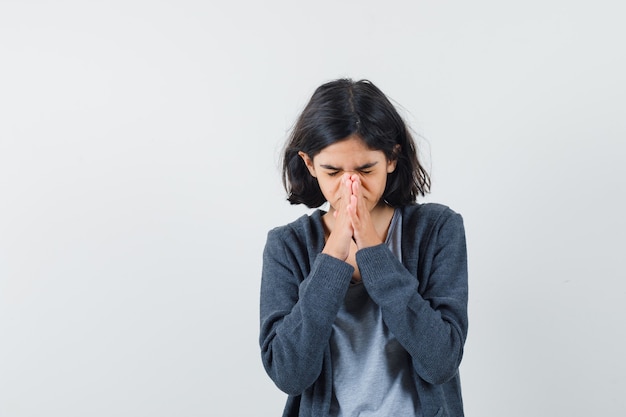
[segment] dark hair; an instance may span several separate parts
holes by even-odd
[[[382,197],[392,207],[403,206],[414,202],[419,195],[423,196],[430,191],[430,177],[419,162],[414,141],[405,123],[391,102],[374,84],[367,80],[338,79],[325,83],[317,88],[297,120],[287,141],[282,158],[282,179],[287,195],[287,200],[292,204],[304,204],[310,208],[317,208],[326,202],[316,178],[311,175],[298,152],[302,151],[312,158],[327,146],[345,139],[354,134],[358,135],[370,149],[383,151],[388,160],[397,160],[396,169],[388,175],[385,191]]]

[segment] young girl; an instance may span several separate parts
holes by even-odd
[[[435,204],[416,204],[416,198],[429,192],[430,178],[419,162],[413,140],[404,122],[386,96],[371,82],[340,79],[319,86],[300,116],[289,138],[283,157],[283,182],[290,202],[316,208],[328,202],[328,211],[319,210],[269,232],[264,252],[260,300],[260,343],[264,367],[273,381],[288,397],[283,416],[392,416],[459,417],[464,415],[458,370],[467,334],[467,259],[462,217],[446,206]]]

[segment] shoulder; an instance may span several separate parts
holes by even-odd
[[[463,237],[465,233],[463,219],[461,215],[446,205],[435,203],[425,203],[405,206],[402,212],[403,235],[407,240],[411,238],[423,242],[427,242],[434,238],[445,238],[453,236],[459,237]]]
[[[437,253],[442,253],[443,247],[453,255],[445,255],[465,257],[465,233],[463,219],[461,215],[446,205],[434,203],[416,204],[403,207],[402,232],[403,255],[409,264],[416,268],[416,264],[410,264],[415,261],[415,253],[422,257],[422,264],[429,265],[424,259],[433,259]]]
[[[307,237],[319,234],[319,231],[323,229],[321,217],[323,213],[321,210],[317,210],[310,214],[305,214],[293,221],[284,225],[275,227],[269,230],[268,235],[268,242],[275,241],[287,242],[291,241],[295,242],[300,241],[307,240]]]
[[[449,221],[462,221],[462,216],[446,205],[435,203],[426,203],[422,204],[415,204],[404,206],[402,214],[405,221],[412,222],[416,221],[430,223],[443,223]]]
[[[264,257],[266,260],[275,259],[285,262],[289,261],[299,265],[305,265],[304,268],[311,263],[313,258],[323,249],[324,241],[324,229],[321,217],[324,211],[318,210],[310,214],[303,215],[288,224],[272,228],[268,233],[264,251]]]

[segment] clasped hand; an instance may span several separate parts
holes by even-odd
[[[356,243],[356,250],[383,243],[375,228],[367,202],[363,195],[361,182],[358,175],[345,173],[342,177],[338,192],[338,197],[335,201],[332,214],[334,218],[330,235],[327,240],[323,252],[344,261],[348,258],[352,245]],[[373,202],[373,208],[379,202]]]

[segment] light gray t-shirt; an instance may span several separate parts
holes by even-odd
[[[411,358],[384,323],[380,309],[369,296],[363,284],[359,282],[351,285],[347,292],[344,302],[333,325],[333,330],[330,341],[333,376],[333,383],[330,416],[337,417],[396,416],[419,416],[419,402],[412,376]],[[401,211],[396,209],[393,216],[385,243],[401,262]]]

